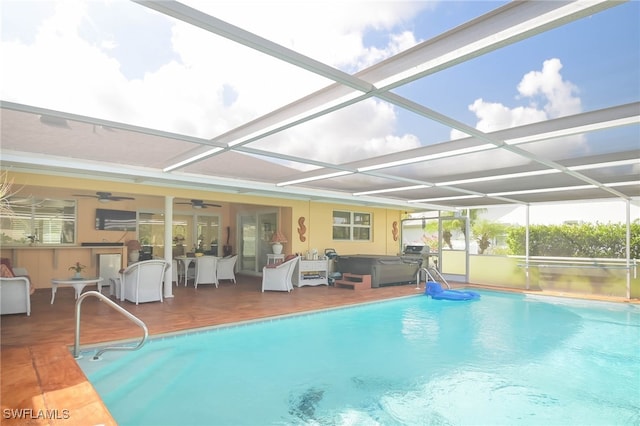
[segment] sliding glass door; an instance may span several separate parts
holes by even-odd
[[[254,215],[248,216],[241,216],[239,223],[239,245],[240,243],[238,264],[240,271],[247,273],[255,273],[257,269],[256,254],[256,229],[257,219]]]
[[[241,272],[249,274],[259,274],[267,261],[267,253],[271,253],[270,239],[277,226],[277,213],[273,212],[267,212],[263,213],[243,214],[239,215],[239,235],[240,253],[238,264]]]

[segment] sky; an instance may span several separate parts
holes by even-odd
[[[529,212],[529,223],[533,225],[559,225],[569,222],[578,222],[608,224],[625,224],[627,220],[627,207],[625,202],[614,200],[603,202],[594,202],[547,204],[531,205]],[[526,206],[488,208],[482,215],[485,219],[502,223],[526,225]],[[630,222],[640,218],[640,209],[638,205],[630,204],[629,209]]]
[[[210,139],[327,85],[328,81],[211,34],[126,0],[64,1],[0,0],[1,26],[1,60],[0,99]],[[640,2],[633,1],[487,54],[397,89],[399,94],[481,130],[489,131],[640,100]],[[491,1],[264,1],[187,1],[183,2],[222,20],[349,73],[357,72],[507,3]],[[269,138],[262,143],[275,151],[293,148],[294,155],[333,161],[361,158],[442,142],[461,136],[458,132],[373,98]]]

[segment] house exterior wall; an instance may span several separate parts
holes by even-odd
[[[292,208],[291,226],[289,236],[293,236],[291,250],[295,253],[305,253],[309,250],[317,249],[319,254],[324,254],[324,249],[331,248],[340,254],[397,254],[400,249],[400,241],[393,241],[393,221],[399,223],[402,211],[398,210],[316,202],[300,202]],[[343,241],[333,240],[333,210],[370,213],[372,217],[371,241]],[[299,223],[303,223],[306,230],[303,242],[299,231],[302,227]],[[300,221],[301,217],[305,221]]]
[[[95,178],[82,179],[73,177],[48,175],[33,173],[9,173],[9,179],[14,179],[14,188],[20,197],[29,196],[77,200],[77,220],[76,239],[78,246],[83,242],[123,242],[137,237],[135,232],[100,231],[95,229],[95,208],[110,208],[122,210],[152,210],[161,211],[164,207],[164,196],[171,196],[176,198],[214,200],[224,206],[216,211],[221,217],[221,229],[231,228],[231,241],[235,240],[237,212],[271,208],[278,211],[279,225],[289,239],[284,248],[286,253],[303,253],[316,248],[321,256],[326,248],[333,248],[340,254],[397,254],[400,250],[400,242],[393,239],[393,222],[400,223],[401,210],[278,198],[202,190],[189,190],[178,188],[162,187],[140,183],[103,181]],[[14,264],[28,269],[37,288],[49,288],[51,278],[69,276],[68,267],[78,261],[87,265],[86,276],[96,275],[96,253],[106,251],[101,249],[78,247],[66,247],[62,249],[41,246],[36,248],[28,247],[18,248],[0,247],[0,256],[14,259]],[[371,241],[334,241],[332,237],[333,215],[334,210],[370,213],[372,217]],[[97,199],[72,196],[79,193],[93,194],[98,191],[105,191],[117,194],[133,194],[136,200],[126,200],[108,205],[100,203]],[[126,264],[126,248],[122,253]]]

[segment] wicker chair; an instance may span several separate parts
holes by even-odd
[[[235,266],[237,261],[238,255],[233,255],[223,258],[219,258],[217,264],[217,277],[218,281],[223,280],[231,280],[236,284],[235,271]]]
[[[0,278],[0,315],[10,314],[25,313],[30,317],[31,307],[30,302],[31,286],[28,276],[17,276],[15,277],[4,277]]]
[[[292,279],[294,272],[298,270],[298,267],[300,258],[296,255],[294,258],[278,264],[272,265],[268,265],[263,268],[262,283],[262,293],[266,290],[281,291],[285,291],[289,292],[294,289]]]
[[[157,259],[137,262],[127,267],[121,274],[121,300],[127,300],[137,304],[154,301],[163,301],[163,284],[165,271],[169,264],[165,260]]]
[[[196,257],[195,270],[195,276],[194,285],[196,289],[199,284],[214,284],[217,288],[219,284],[217,274],[217,266],[218,258],[215,256],[200,256]]]

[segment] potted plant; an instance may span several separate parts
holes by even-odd
[[[69,270],[73,270],[75,273],[74,278],[82,278],[82,271],[87,267],[84,265],[80,264],[80,262],[76,262],[75,264],[70,267],[69,266]]]
[[[282,252],[283,247],[282,243],[287,243],[287,239],[284,235],[280,230],[278,230],[273,233],[270,243],[272,244],[272,250],[274,254],[281,254]]]
[[[137,240],[130,240],[125,243],[126,247],[127,245],[128,253],[128,258],[130,262],[137,262],[139,259],[139,251],[142,247],[139,241]]]

